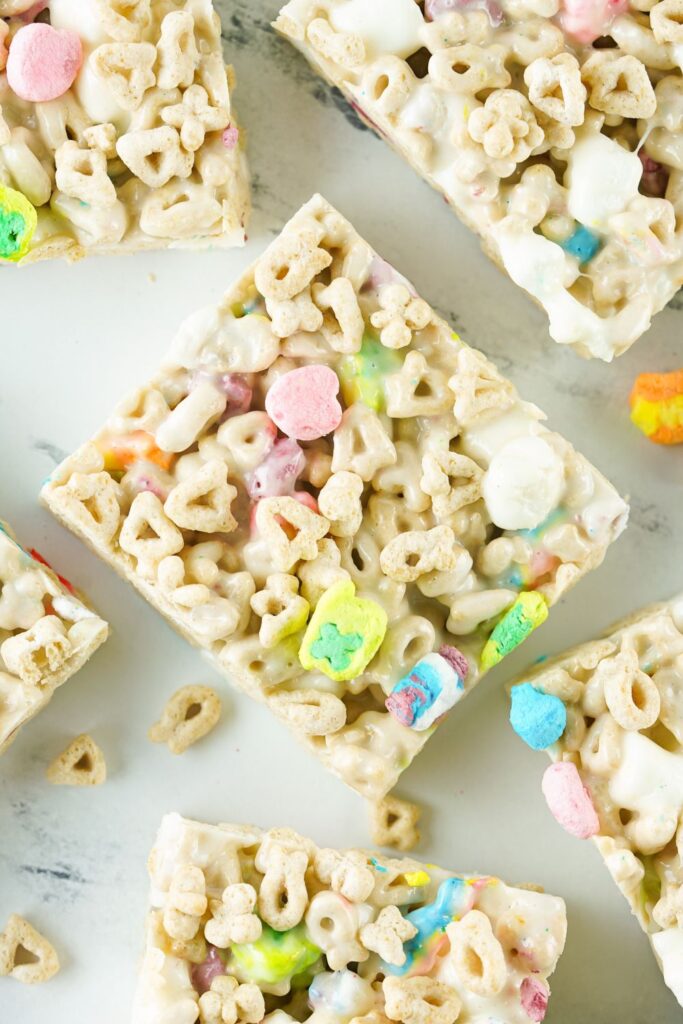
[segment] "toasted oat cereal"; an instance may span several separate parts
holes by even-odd
[[[568,831],[580,837],[592,836],[610,872],[648,936],[667,985],[683,1006],[683,598],[683,594],[671,601],[642,610],[620,624],[602,638],[578,646],[525,675],[512,686],[511,723],[520,736],[536,749],[545,748],[555,762],[547,772],[566,771],[568,781],[545,774],[543,787],[553,814]]]
[[[108,626],[84,601],[67,580],[57,576],[36,550],[25,551],[18,543],[7,525],[0,520],[0,754],[6,749],[17,735],[19,729],[48,703],[56,689],[80,669],[107,637]]]
[[[480,235],[485,251],[548,312],[551,337],[586,356],[610,360],[633,344],[683,283],[683,160],[680,143],[683,102],[681,0],[482,0],[478,3],[450,0],[288,0],[273,26],[295,45],[328,82],[340,89],[360,117],[380,134],[444,197],[466,224]],[[425,310],[399,285],[389,285],[373,320],[388,347],[406,345]]]
[[[150,727],[148,735],[151,741],[157,743],[166,743],[173,754],[181,754],[190,746],[209,733],[216,725],[220,717],[222,706],[218,694],[210,687],[195,685],[188,685],[178,690],[167,702],[159,722]]]
[[[149,860],[151,903],[147,921],[146,944],[134,1005],[132,1024],[155,1024],[162,1019],[210,1024],[290,1024],[302,1020],[323,1024],[452,1024],[488,1020],[516,1024],[542,1020],[550,994],[548,980],[562,952],[566,933],[565,907],[561,898],[512,887],[493,877],[459,875],[410,859],[394,859],[367,851],[322,849],[287,828],[265,831],[249,826],[200,824],[171,813],[164,818]]]
[[[225,247],[244,244],[249,195],[244,146],[231,109],[232,70],[223,63],[219,20],[210,0],[90,0],[85,5],[76,0],[0,0],[0,70],[7,65],[0,79],[0,262],[28,263],[59,256],[72,261],[89,254],[171,248]]]
[[[420,835],[418,824],[422,811],[419,806],[392,795],[388,795],[375,803],[369,804],[371,839],[377,845],[394,847],[402,852],[408,852],[419,843]]]
[[[101,750],[89,734],[81,734],[73,740],[63,752],[51,762],[45,774],[49,782],[56,785],[83,786],[89,786],[100,785],[106,781],[106,764],[104,756]]]
[[[24,984],[39,984],[50,980],[60,969],[59,959],[54,948],[48,940],[43,936],[27,921],[18,915],[11,914],[4,931],[0,933],[0,976],[9,976]]]
[[[187,639],[210,654],[220,670],[248,694],[267,704],[332,771],[373,802],[386,795],[448,710],[546,617],[550,605],[601,559],[625,525],[627,507],[603,477],[563,439],[544,428],[541,411],[519,399],[514,389],[479,352],[468,347],[396,271],[379,258],[342,216],[317,195],[215,307],[199,311],[183,325],[156,376],[122,403],[94,438],[58,467],[42,491],[48,508],[133,584]],[[324,320],[282,312],[282,303],[310,301],[322,301]],[[357,313],[364,322],[360,347],[353,321]]]

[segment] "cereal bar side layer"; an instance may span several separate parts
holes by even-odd
[[[483,247],[549,314],[551,337],[587,356],[609,360],[629,348],[683,283],[683,156],[679,137],[683,110],[682,41],[679,0],[655,0],[647,3],[603,0],[588,4],[575,0],[490,0],[457,6],[444,0],[373,0],[289,0],[274,24],[329,82],[340,89],[360,116],[396,149],[454,208],[462,220],[481,236]]]
[[[593,838],[610,872],[648,936],[667,983],[683,1006],[683,594],[670,602],[647,608],[613,629],[606,637],[577,647],[523,677],[512,688],[513,706],[531,695],[523,684],[535,688],[534,702],[560,700],[566,709],[566,724],[560,737],[546,749],[556,763],[575,765],[599,818]],[[529,712],[514,723],[518,731],[529,740]]]
[[[107,637],[109,627],[83,601],[69,582],[56,575],[36,551],[26,552],[16,541],[6,524],[0,522],[0,754],[14,741],[20,728],[49,702],[55,690],[80,669]]]
[[[598,565],[626,522],[627,506],[605,479],[567,441],[543,427],[541,411],[519,399],[514,389],[480,353],[466,345],[398,272],[381,259],[338,212],[317,195],[297,213],[276,240],[216,305],[188,318],[157,375],[125,400],[96,436],[56,469],[41,495],[53,513],[134,585],[188,640],[210,653],[225,674],[253,697],[266,703],[332,771],[370,799],[388,792],[450,708],[548,616],[548,608],[588,570]]]
[[[548,979],[562,953],[566,932],[565,905],[560,898],[527,889],[510,887],[494,877],[457,875],[413,860],[393,859],[360,850],[323,849],[289,829],[200,824],[170,813],[163,820],[149,860],[151,895],[145,949],[133,1011],[133,1024],[212,1024],[219,1021],[325,1024],[380,1024],[397,1021],[451,1024],[492,1018],[508,1024],[542,1020],[549,997]]]
[[[219,19],[210,0],[92,0],[52,0],[38,5],[29,0],[5,0],[0,3],[0,262],[27,263],[60,256],[72,261],[92,253],[243,245],[250,204],[244,145],[231,110],[232,69],[223,64]]]

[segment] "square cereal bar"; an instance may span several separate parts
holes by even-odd
[[[617,626],[604,638],[578,646],[527,674],[512,689],[512,724],[525,741],[537,749],[546,748],[555,763],[548,769],[542,786],[552,812],[567,830],[583,839],[592,836],[608,868],[649,938],[667,984],[683,1006],[683,597],[647,608]]]
[[[514,389],[478,351],[469,348],[327,202],[318,195],[300,210],[252,268],[248,269],[216,306],[202,310],[183,324],[159,373],[124,402],[93,439],[56,469],[41,495],[49,508],[135,586],[188,639],[212,655],[220,669],[246,692],[265,703],[339,776],[369,798],[378,799],[392,787],[448,709],[547,616],[548,606],[597,563],[626,523],[627,506],[603,477],[564,440],[544,428],[541,411],[519,399]]]
[[[149,860],[151,895],[145,950],[133,1012],[133,1024],[216,1024],[221,1021],[286,1024],[304,1020],[312,1024],[455,1024],[494,1019],[501,1024],[525,1024],[543,1019],[549,996],[547,977],[553,972],[565,944],[566,924],[564,900],[529,888],[512,888],[494,877],[459,875],[414,860],[389,858],[360,850],[319,849],[313,842],[286,828],[267,831],[248,826],[200,824],[170,813],[163,820]]]
[[[485,251],[548,312],[551,337],[585,355],[608,360],[626,350],[649,326],[652,315],[664,307],[683,282],[683,155],[680,136],[683,105],[681,0],[594,0],[423,0],[289,0],[274,27],[291,40],[326,79],[341,90],[362,118],[392,145],[448,201],[464,222],[480,235]]]
[[[219,19],[209,0],[0,0],[0,261],[27,263],[62,255],[71,261],[96,252],[127,252],[164,248],[225,247],[244,244],[249,202],[246,162],[229,101],[233,71],[223,63]]]
[[[24,550],[17,542],[6,524],[0,521],[0,754],[10,745],[21,727],[49,702],[55,690],[80,669],[107,637],[109,627],[83,601],[68,581],[57,576],[37,552]]]

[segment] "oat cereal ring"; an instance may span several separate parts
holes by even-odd
[[[313,298],[317,307],[323,313],[321,328],[324,338],[335,351],[342,353],[357,353],[361,347],[365,326],[363,318],[352,282],[346,277],[337,277],[328,285],[314,284],[312,291]]]
[[[194,19],[190,11],[179,10],[170,12],[162,19],[160,39],[157,44],[157,55],[156,76],[157,84],[160,89],[169,90],[179,87],[186,89],[192,86],[196,69],[199,63],[199,52],[197,48],[194,30],[195,26]]]
[[[232,883],[224,889],[220,901],[211,900],[209,904],[212,917],[205,925],[204,933],[208,942],[217,947],[224,949],[233,943],[250,943],[258,940],[262,932],[261,922],[254,912],[258,895],[252,885],[241,883]]]
[[[101,750],[89,734],[81,734],[74,739],[62,753],[51,762],[46,771],[46,777],[49,782],[55,785],[82,786],[92,786],[104,784],[107,774],[105,758]]]
[[[382,909],[375,921],[362,927],[360,931],[361,941],[367,950],[377,953],[385,962],[393,965],[400,966],[406,962],[406,955],[403,947],[406,942],[417,934],[418,929],[409,921],[404,918],[398,908],[393,905]]]
[[[419,806],[391,795],[387,795],[382,800],[375,803],[369,803],[370,827],[372,841],[382,846],[391,846],[404,853],[412,849],[420,842],[420,833],[417,826],[422,811]]]
[[[335,892],[323,891],[314,896],[310,903],[305,920],[307,929],[314,943],[324,951],[329,965],[335,971],[341,970],[352,962],[362,962],[368,959],[369,953],[360,943],[357,938],[363,919],[357,906]]]
[[[344,702],[332,693],[322,692],[316,689],[298,689],[294,690],[283,690],[268,697],[268,703],[278,716],[282,718],[297,732],[312,736],[324,736],[334,734],[346,724],[347,711]]]
[[[206,883],[203,871],[197,866],[185,865],[177,869],[173,874],[167,894],[163,916],[163,926],[169,936],[182,941],[191,941],[199,930],[201,919],[207,910]]]
[[[564,125],[577,126],[583,123],[587,93],[581,79],[581,70],[577,59],[572,54],[561,53],[549,58],[545,57],[539,58],[527,66],[524,73],[524,79],[529,91],[529,98],[534,107],[550,118]]]
[[[57,954],[53,946],[27,921],[18,915],[12,913],[0,937],[0,976],[9,976],[24,984],[40,984],[49,980],[59,971],[60,966]],[[18,957],[22,952],[29,955],[28,959]]]
[[[254,277],[257,288],[265,298],[280,301],[291,299],[311,284],[314,278],[332,262],[332,256],[319,245],[324,236],[324,228],[311,218],[300,224],[298,234],[292,233],[281,236],[279,240],[256,265]]]
[[[285,931],[298,925],[304,916],[308,902],[308,894],[305,876],[309,861],[309,845],[295,833],[284,830],[281,834],[274,830],[269,841],[261,846],[255,861],[256,866],[264,875],[261,884],[258,901],[259,917],[277,931]]]
[[[120,548],[137,559],[137,569],[145,578],[155,578],[160,563],[166,556],[175,554],[183,549],[184,543],[182,533],[166,515],[161,502],[155,494],[145,490],[136,496],[124,521],[119,537]]]
[[[303,629],[307,621],[310,608],[309,603],[298,594],[299,584],[297,577],[287,574],[280,573],[270,575],[266,581],[266,587],[252,596],[250,602],[253,611],[262,618],[259,633],[259,638],[265,649],[275,646],[286,637]]]
[[[447,385],[446,375],[430,366],[422,353],[413,349],[406,355],[401,371],[387,378],[385,385],[387,400],[387,412],[389,416],[397,418],[439,415],[448,411],[452,403],[452,396]]]
[[[330,532],[333,536],[344,537],[351,537],[356,534],[362,522],[363,514],[361,499],[364,487],[363,480],[355,473],[343,470],[332,474],[321,489],[318,496],[318,504],[321,512],[330,522]]]
[[[227,975],[220,975],[212,980],[210,990],[199,997],[199,1024],[224,1024],[229,1021],[235,1024],[257,1024],[264,1019],[265,1003],[263,996],[258,987],[252,983],[240,984],[234,977]]]
[[[380,331],[380,341],[388,348],[397,349],[405,347],[410,344],[414,333],[426,327],[430,323],[432,315],[430,307],[424,300],[414,297],[404,285],[393,284],[382,287],[378,296],[380,309],[371,315],[371,324]]]
[[[631,118],[649,118],[654,114],[657,106],[656,97],[645,66],[640,60],[629,54],[621,54],[602,50],[593,53],[583,65],[581,71],[582,77],[590,89],[588,101],[593,108],[608,114]]]
[[[460,547],[450,527],[443,525],[424,531],[411,531],[399,535],[382,549],[380,556],[380,565],[383,573],[396,581],[407,583],[414,582],[423,575],[434,572],[449,572],[457,567]]]
[[[315,332],[321,328],[323,321],[323,315],[317,304],[312,299],[310,287],[306,287],[298,294],[289,299],[279,300],[266,296],[266,308],[271,321],[274,333],[279,337],[285,339],[298,331]]]
[[[368,865],[367,857],[358,851],[347,851],[342,853],[333,849],[318,849],[315,854],[314,861],[315,872],[322,882],[330,885],[333,891],[354,903],[361,903],[367,900],[374,889],[375,877]]]
[[[316,17],[308,26],[306,33],[307,38],[313,47],[326,59],[346,69],[354,69],[359,67],[364,63],[366,52],[363,40],[359,35],[343,32],[336,32],[324,17]]]
[[[463,984],[473,992],[482,997],[497,995],[506,984],[507,969],[503,949],[493,933],[489,918],[479,910],[473,909],[466,914],[462,920],[449,924],[446,930],[450,943],[451,950],[449,955]]]
[[[128,111],[136,111],[140,106],[146,91],[155,85],[156,79],[153,69],[157,58],[156,48],[151,43],[133,42],[102,44],[94,50],[88,62],[94,74],[105,82],[119,106]]]
[[[218,460],[209,460],[196,473],[179,483],[171,490],[164,504],[164,511],[171,521],[181,528],[206,533],[229,533],[236,529],[237,521],[231,513],[231,505],[237,494],[237,489],[227,483],[227,469],[224,463]]]
[[[384,979],[382,986],[388,1019],[405,1024],[455,1024],[460,1014],[461,1002],[454,989],[430,977],[415,977],[407,978],[389,977]]]
[[[594,683],[598,678],[602,687],[606,704],[614,720],[621,728],[629,731],[647,729],[655,723],[660,714],[661,705],[660,694],[655,684],[649,676],[640,669],[638,656],[635,650],[624,650],[613,658],[602,660],[593,677]]]
[[[446,450],[439,450],[425,453],[422,460],[422,475],[420,482],[421,489],[432,498],[432,505],[436,519],[445,519],[466,506],[478,500],[481,496],[481,482],[484,474],[479,466],[471,459],[464,455]]]
[[[347,470],[357,474],[364,482],[369,482],[379,470],[396,462],[397,456],[395,447],[385,426],[378,416],[362,402],[356,402],[344,411],[340,425],[334,433],[331,471]]]
[[[220,698],[214,690],[208,687],[195,685],[188,685],[176,691],[166,704],[160,720],[148,730],[149,740],[156,743],[165,742],[172,753],[180,754],[212,730],[219,720],[222,706]]]
[[[299,560],[314,560],[318,553],[318,543],[329,530],[329,522],[323,517],[312,511],[292,497],[266,497],[258,502],[256,510],[256,529],[269,545],[274,566],[279,572],[288,573]],[[285,526],[296,531],[294,537],[290,538]]]

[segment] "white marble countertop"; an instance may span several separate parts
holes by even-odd
[[[0,762],[0,923],[14,910],[32,920],[58,947],[63,969],[52,983],[34,990],[0,979],[1,1024],[124,1024],[127,1019],[142,940],[147,888],[145,861],[162,813],[173,809],[201,819],[290,825],[327,845],[369,844],[362,800],[321,769],[263,709],[229,688],[145,603],[36,504],[40,484],[57,460],[97,427],[119,397],[154,368],[182,317],[216,297],[301,203],[317,190],[338,206],[460,331],[508,373],[525,397],[543,406],[553,427],[565,434],[632,499],[631,525],[602,566],[569,595],[540,632],[485,680],[440,730],[404,777],[398,792],[425,804],[424,838],[415,854],[461,871],[476,870],[540,884],[568,900],[568,946],[555,976],[548,1024],[673,1024],[682,1014],[662,982],[646,941],[593,847],[566,836],[550,817],[539,789],[545,758],[528,750],[509,728],[503,682],[535,658],[587,638],[639,605],[666,597],[683,587],[681,566],[683,450],[653,447],[629,424],[627,396],[637,372],[680,367],[681,312],[669,307],[632,351],[612,366],[586,362],[549,341],[544,315],[480,253],[478,244],[430,189],[366,129],[267,25],[278,9],[276,0],[222,0],[225,49],[238,74],[237,110],[248,131],[255,209],[247,250],[98,259],[70,267],[54,264],[1,273],[0,515],[82,587],[114,628],[110,641],[25,732]],[[208,738],[178,758],[145,738],[169,695],[183,684],[213,684],[225,698],[222,722]],[[75,734],[90,730],[106,754],[110,779],[93,791],[50,787],[43,778],[46,765]]]

